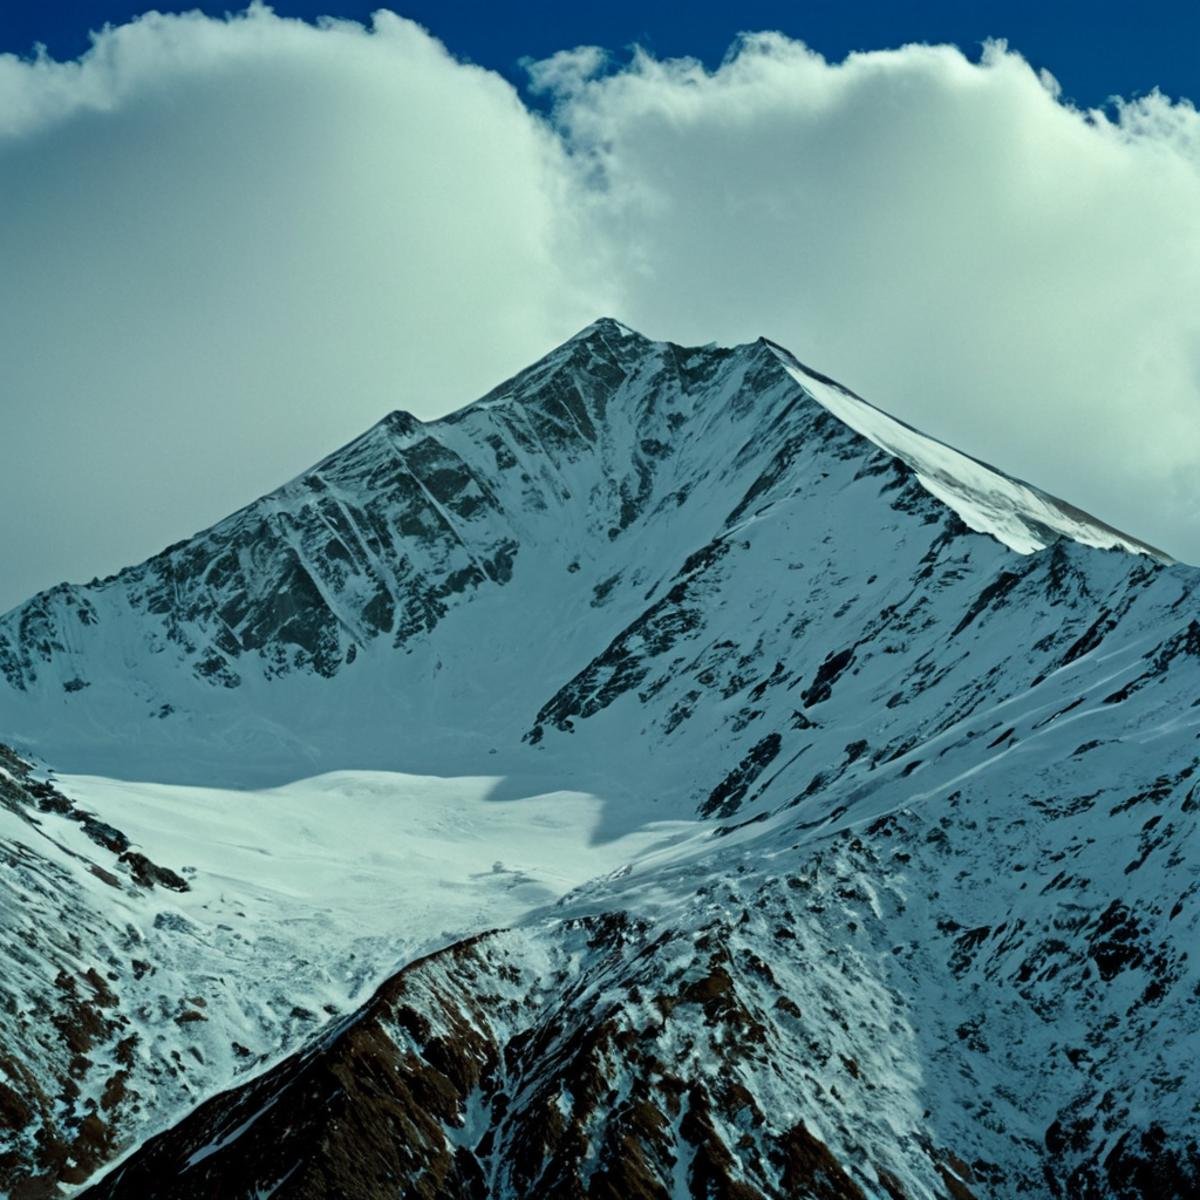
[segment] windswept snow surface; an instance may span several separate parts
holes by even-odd
[[[1078,543],[1103,548],[1117,548],[1170,561],[1165,553],[1102,522],[1066,502],[968,456],[916,430],[874,406],[836,382],[800,363],[791,353],[771,343],[786,369],[811,396],[848,426],[912,467],[925,488],[957,512],[971,529],[991,535],[1021,554],[1031,554],[1064,536]]]
[[[259,936],[287,937],[321,975],[330,990],[310,995],[314,1010],[330,1002],[342,1008],[389,967],[492,924],[506,924],[591,879],[692,833],[694,821],[640,821],[617,838],[595,840],[604,802],[597,796],[570,790],[540,790],[532,779],[520,783],[499,777],[447,778],[364,771],[333,773],[262,791],[230,791],[63,775],[57,784],[84,808],[103,814],[155,861],[172,865],[190,882],[189,892],[171,898],[173,912],[219,941],[219,929],[232,920],[252,956]],[[280,962],[279,984],[297,1003],[295,962]],[[87,850],[83,837],[65,823],[61,840]],[[492,802],[502,784],[508,798]]]

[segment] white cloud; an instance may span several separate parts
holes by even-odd
[[[1193,108],[1154,96],[1087,115],[1063,105],[1055,84],[999,45],[974,65],[953,48],[912,46],[831,63],[776,34],[747,37],[717,71],[640,55],[620,70],[598,49],[578,48],[531,67],[533,81],[555,101],[553,130],[495,74],[459,63],[415,25],[382,12],[369,30],[343,21],[316,28],[257,8],[231,20],[151,16],[103,34],[80,63],[0,59],[0,356],[5,376],[6,471],[0,477],[0,552],[7,574],[0,607],[58,578],[114,569],[215,518],[297,470],[395,406],[429,417],[467,401],[603,310],[659,336],[699,342],[770,336],[910,421],[1196,561],[1200,556],[1200,122]]]
[[[526,59],[523,63],[529,77],[531,90],[536,94],[551,93],[560,97],[577,94],[584,83],[599,76],[612,61],[611,56],[602,48],[594,46],[581,46],[573,49],[560,51],[543,60]]]
[[[643,55],[618,75],[569,81],[556,113],[566,137],[605,184],[590,187],[590,209],[600,240],[637,268],[623,272],[625,321],[677,339],[745,338],[764,332],[897,414],[1193,559],[1200,559],[1200,122],[1193,108],[1155,96],[1118,106],[1115,117],[1078,112],[1059,101],[1057,87],[999,44],[974,65],[954,48],[916,46],[855,56],[837,65],[778,35],[750,36],[714,74],[691,62],[657,62]]]
[[[458,63],[417,26],[381,12],[371,32],[344,22],[319,29],[257,8],[234,20],[151,16],[101,35],[82,63],[0,61],[0,362],[4,385],[0,511],[18,518],[0,522],[1,608],[56,580],[107,572],[151,553],[257,496],[398,406],[426,416],[458,407],[593,318],[597,297],[578,295],[557,240],[565,235],[563,149],[544,124],[531,119],[513,89],[496,74]]]

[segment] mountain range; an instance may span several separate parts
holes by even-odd
[[[1194,963],[1200,892],[1200,571],[898,421],[767,340],[731,348],[656,343],[606,318],[471,405],[433,423],[397,411],[290,483],[142,564],[84,586],[59,585],[0,618],[0,999],[0,1187],[23,1199],[74,1190],[96,1197],[811,1197],[819,1199],[1186,1197],[1200,1193],[1200,1095],[1189,1066],[1200,1045],[1200,976]]]

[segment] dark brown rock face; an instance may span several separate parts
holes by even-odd
[[[93,1197],[156,1196],[420,1197],[424,1200],[463,1200],[493,1196],[670,1198],[682,1181],[689,1195],[751,1200],[810,1195],[816,1200],[862,1200],[864,1193],[821,1140],[799,1122],[785,1129],[768,1119],[740,1077],[746,1066],[763,1066],[780,1032],[759,1008],[760,996],[733,983],[724,932],[715,927],[702,939],[703,949],[672,973],[659,970],[657,955],[683,950],[683,939],[650,940],[645,928],[619,915],[565,924],[546,958],[511,932],[485,933],[413,964],[384,986],[362,1012],[254,1083],[212,1099],[174,1130],[155,1139],[86,1194]],[[680,1047],[693,1062],[690,1079],[676,1074]],[[713,1061],[698,1067],[704,1052],[719,1048]],[[581,973],[572,968],[581,958],[590,965]]]

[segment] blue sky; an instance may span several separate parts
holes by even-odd
[[[1174,97],[1200,95],[1200,5],[1191,0],[1148,0],[1141,4],[1063,0],[925,0],[917,4],[890,0],[742,0],[738,3],[673,3],[650,0],[606,0],[602,3],[516,3],[497,0],[416,0],[388,5],[347,0],[280,0],[272,6],[278,14],[312,19],[326,13],[362,21],[376,8],[388,7],[423,24],[455,53],[524,83],[519,61],[524,56],[539,58],[579,44],[594,44],[618,52],[636,41],[660,57],[690,55],[715,66],[740,30],[777,30],[804,41],[827,57],[840,58],[852,50],[892,47],[911,41],[955,43],[974,57],[985,38],[1005,38],[1036,66],[1050,70],[1063,86],[1065,95],[1084,107],[1103,104],[1110,95],[1136,96],[1157,88]],[[199,9],[217,17],[240,6],[235,2],[137,4],[125,0],[7,0],[0,7],[0,49],[25,55],[39,41],[58,59],[74,57],[87,48],[89,29],[123,22],[150,6],[166,13]]]

